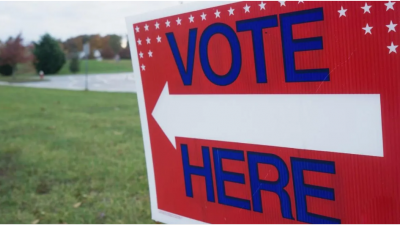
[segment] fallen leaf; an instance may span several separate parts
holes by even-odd
[[[78,203],[74,204],[74,206],[72,207],[77,208],[83,203],[79,202]]]
[[[32,224],[36,224],[40,222],[39,221],[41,220],[37,219],[33,221]]]

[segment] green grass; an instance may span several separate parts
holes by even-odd
[[[11,87],[0,87],[0,223],[151,223],[149,198],[145,162],[136,96],[135,94],[87,92],[79,92]]]
[[[131,72],[133,71],[132,67],[131,60],[120,60],[118,63],[114,60],[105,60],[101,61],[93,60],[88,60],[88,74],[111,73]],[[17,67],[16,76],[38,76],[31,62],[25,64],[19,64]],[[73,74],[69,71],[69,61],[67,61],[62,68],[58,73],[53,75],[69,75]],[[85,60],[80,60],[80,71],[75,74],[85,74]]]
[[[88,74],[109,73],[131,72],[133,72],[132,67],[131,60],[119,60],[121,61],[117,62],[114,60],[105,60],[101,61],[93,60],[88,60]],[[69,62],[67,62],[63,67],[57,74],[61,75],[66,74],[72,74],[69,70]],[[85,74],[85,60],[80,60],[80,71],[76,74]]]

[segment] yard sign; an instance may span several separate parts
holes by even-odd
[[[392,2],[282,2],[189,3],[172,8],[128,18],[127,23],[138,97],[146,158],[153,220],[169,223],[400,223],[400,54],[398,46],[400,42],[400,3]]]

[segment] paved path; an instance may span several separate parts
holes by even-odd
[[[135,83],[133,77],[133,73],[118,73],[114,74],[94,74],[88,76],[89,90],[91,91],[114,92],[136,92]],[[58,76],[44,76],[49,81],[36,82],[14,83],[11,84],[7,82],[0,82],[0,85],[21,86],[25,87],[44,88],[60,89],[73,90],[85,90],[85,75],[60,75]]]

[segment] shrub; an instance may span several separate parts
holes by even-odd
[[[70,62],[69,67],[70,72],[74,73],[79,72],[80,68],[78,67],[80,66],[79,63],[79,57],[77,53],[74,53],[71,58]]]
[[[44,34],[41,38],[38,43],[34,43],[35,47],[33,53],[37,59],[34,61],[34,65],[37,72],[42,71],[46,74],[54,74],[58,72],[62,67],[66,61],[64,52],[62,50],[58,42],[52,37],[48,34]]]
[[[13,73],[13,67],[10,65],[8,64],[4,64],[6,65],[1,65],[0,68],[0,74],[1,74],[5,76],[11,76]]]

